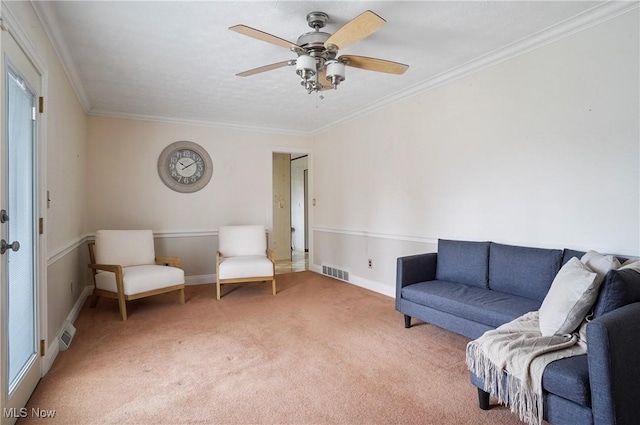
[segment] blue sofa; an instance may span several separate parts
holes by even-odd
[[[402,257],[397,259],[396,309],[404,315],[405,327],[410,328],[413,317],[473,339],[528,312],[539,309],[559,269],[574,256],[580,258],[584,253],[567,249],[546,249],[506,245],[490,242],[438,240],[438,252]],[[640,424],[640,272],[629,269],[608,272],[603,282],[587,328],[588,353],[552,362],[545,369],[542,382],[544,394],[544,419],[553,424]],[[471,373],[471,381],[478,389],[480,408],[489,409],[489,395],[483,391],[483,382]]]

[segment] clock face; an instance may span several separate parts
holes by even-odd
[[[189,193],[197,191],[203,188],[209,181],[212,175],[212,162],[207,152],[200,146],[192,142],[182,141],[173,143],[165,148],[161,154],[158,161],[158,172],[161,179],[168,187],[176,191],[184,193]]]

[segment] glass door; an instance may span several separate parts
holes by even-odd
[[[0,154],[2,161],[0,212],[0,260],[2,287],[2,373],[3,405],[2,424],[10,424],[29,413],[23,408],[41,376],[41,367],[37,273],[37,229],[36,128],[36,89],[40,76],[9,34],[2,36],[4,97],[2,111],[3,124],[2,147]]]

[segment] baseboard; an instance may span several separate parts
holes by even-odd
[[[349,277],[349,281],[344,281],[346,282],[372,291],[390,297],[395,298],[395,288],[385,285],[379,282],[357,276],[350,272]],[[310,265],[309,269],[314,272],[322,275],[322,267],[317,265]],[[330,276],[326,277],[334,278]]]
[[[209,275],[185,276],[185,285],[188,286],[192,285],[211,284],[216,284],[216,274],[207,274]]]
[[[58,330],[55,337],[47,348],[45,354],[42,375],[43,376],[50,370],[59,352],[59,338],[63,331],[65,322],[63,321]],[[90,296],[93,290],[93,286],[85,286],[84,289],[68,315],[66,320],[73,324],[78,316],[87,297]]]

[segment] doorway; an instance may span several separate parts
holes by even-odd
[[[1,376],[3,414],[2,424],[11,424],[24,414],[23,409],[40,378],[42,370],[40,312],[39,260],[40,242],[38,228],[39,209],[38,205],[39,193],[37,160],[38,156],[36,109],[38,94],[40,90],[41,76],[10,34],[5,32],[2,38],[2,86],[6,90],[2,102],[2,138],[0,154],[0,271],[2,308],[1,327],[2,348],[0,355],[3,366]]]
[[[276,273],[283,273],[308,270],[309,266],[309,210],[308,205],[309,183],[309,168],[308,153],[273,153],[273,231],[271,248],[275,250],[276,260]]]

